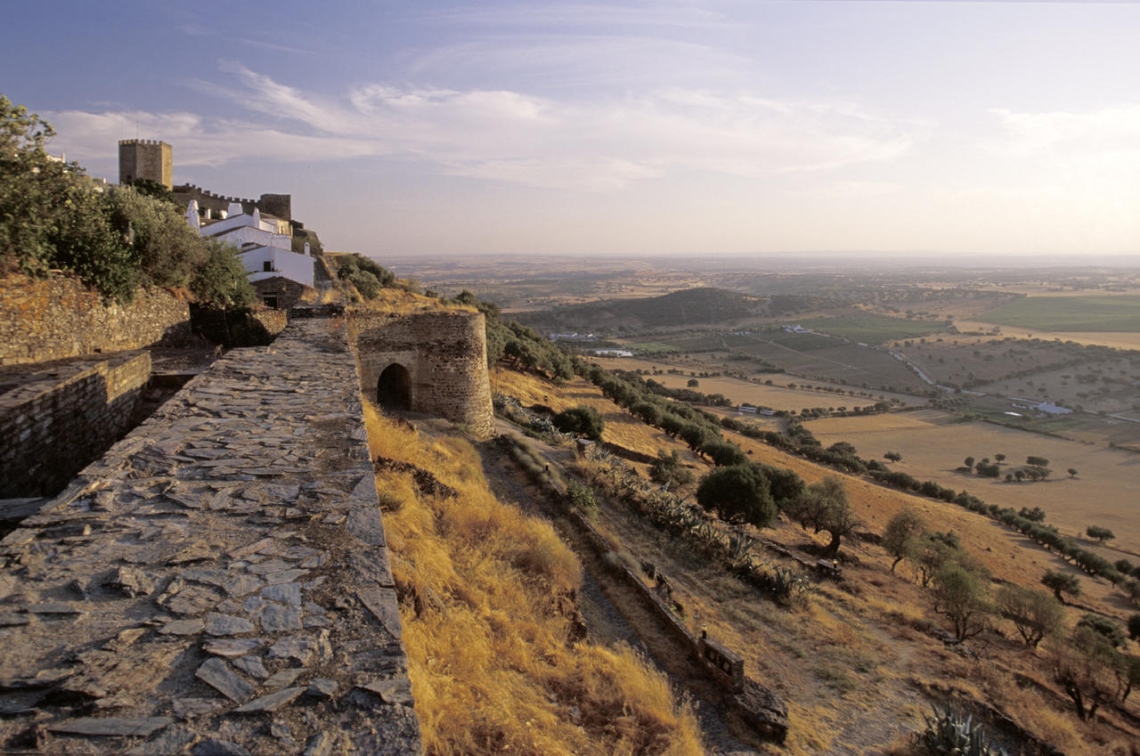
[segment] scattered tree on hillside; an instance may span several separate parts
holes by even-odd
[[[687,388],[698,388],[700,384],[698,379],[694,378],[690,378],[687,382]]]
[[[595,408],[585,405],[579,405],[563,411],[554,416],[553,421],[556,428],[565,433],[571,433],[597,441],[601,441],[605,425],[604,420]]]
[[[898,563],[912,553],[914,540],[922,536],[926,529],[926,520],[913,509],[903,509],[894,515],[888,522],[880,542],[887,553],[894,557],[891,567],[891,572],[895,571]]]
[[[998,478],[1001,473],[1001,468],[999,464],[995,462],[990,462],[987,458],[975,464],[974,468],[977,474],[983,477],[992,478]]]
[[[884,458],[890,461],[895,462],[900,462],[902,459],[902,454],[896,451],[889,451],[884,454]]]
[[[1077,627],[1068,640],[1060,640],[1052,644],[1049,650],[1053,677],[1073,703],[1079,718],[1084,721],[1092,719],[1101,704],[1111,700],[1117,687],[1117,672],[1119,663],[1116,654],[1110,644],[1096,632],[1087,628]]]
[[[949,562],[942,565],[935,574],[933,584],[934,607],[935,611],[946,616],[953,625],[955,638],[961,641],[977,635],[985,629],[985,621],[990,608],[985,583],[980,575],[954,562]]]
[[[1077,576],[1062,572],[1047,571],[1040,582],[1054,592],[1055,597],[1063,604],[1065,604],[1062,594],[1066,593],[1074,597],[1079,596],[1081,592],[1080,582]]]
[[[1035,649],[1042,639],[1063,627],[1064,613],[1063,606],[1050,595],[1012,584],[1006,584],[999,589],[997,597],[997,607],[1002,617],[1012,622],[1027,645]]]
[[[1078,469],[1073,468],[1069,468],[1068,467],[1067,472],[1070,476],[1070,478],[1076,478],[1079,473]]]
[[[928,587],[934,576],[942,566],[957,559],[960,555],[960,547],[944,536],[956,538],[953,534],[931,533],[926,533],[919,537],[911,540],[907,556],[919,572],[920,582],[923,587]]]
[[[1098,526],[1092,525],[1087,527],[1086,532],[1087,535],[1102,544],[1109,540],[1114,539],[1115,536],[1112,530]]]
[[[691,483],[694,477],[692,472],[683,466],[678,452],[674,448],[669,455],[662,450],[658,450],[658,459],[650,466],[650,478],[655,482],[673,488]]]
[[[963,466],[967,471],[972,472],[974,468],[975,462],[975,458],[972,456],[967,456],[964,461]]]
[[[1121,691],[1120,696],[1122,702],[1126,701],[1131,691],[1136,685],[1140,685],[1140,657],[1129,655],[1120,655],[1117,668],[1118,682]]]
[[[994,459],[998,462],[1002,462],[1006,459],[1006,455],[1001,453],[999,453],[994,455]]]
[[[717,466],[722,467],[748,463],[748,457],[738,445],[730,441],[718,439],[713,439],[704,443],[700,448],[700,453],[707,457]]]
[[[828,476],[822,481],[808,485],[796,499],[785,506],[785,512],[798,521],[804,529],[812,527],[814,534],[825,530],[830,534],[831,540],[824,552],[833,559],[838,553],[841,545],[841,539],[853,532],[860,523],[851,508],[841,480],[834,476]]]
[[[1118,648],[1126,642],[1125,631],[1115,622],[1108,618],[1098,614],[1086,613],[1078,620],[1077,627],[1090,629],[1100,635],[1114,648]]]
[[[1027,457],[1026,462],[1027,465],[1038,467],[1048,467],[1049,460],[1045,458],[1031,455]]]
[[[761,470],[752,464],[715,468],[702,479],[696,494],[697,502],[706,509],[718,511],[725,519],[741,519],[761,528],[769,526],[778,512],[770,493],[769,482]]]
[[[782,511],[786,503],[794,500],[803,492],[805,485],[800,476],[790,469],[776,467],[759,463],[753,463],[761,471],[769,481],[771,495],[778,508]]]

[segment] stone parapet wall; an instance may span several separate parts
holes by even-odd
[[[76,478],[66,490],[0,542],[0,624],[4,637],[4,662],[0,669],[0,743],[45,754],[105,753],[418,754],[422,749],[401,636],[401,625],[360,401],[358,378],[342,325],[325,318],[293,322],[271,347],[232,350]]]
[[[148,352],[130,352],[99,360],[77,360],[51,363],[34,368],[0,373],[0,468],[0,498],[12,498],[53,495],[63,488],[84,466],[93,461],[128,429],[134,411],[151,372],[151,360]]]
[[[188,303],[161,289],[142,290],[130,305],[106,304],[98,293],[88,288],[76,278],[68,275],[56,275],[46,279],[37,279],[16,274],[0,279],[0,365],[27,364],[104,352],[115,352],[162,344],[176,344],[190,335]]]
[[[485,321],[482,314],[463,310],[450,310],[399,315],[352,307],[348,312],[350,340],[357,355],[363,393],[375,398],[380,375],[392,364],[400,364],[410,373],[412,381],[411,410],[440,416],[464,426],[477,435],[486,436],[493,432],[494,420],[486,353]]]

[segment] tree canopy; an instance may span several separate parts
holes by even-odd
[[[739,518],[758,527],[767,527],[776,518],[777,510],[771,495],[767,478],[758,467],[748,464],[715,468],[702,479],[696,494],[698,503],[704,508],[717,511],[726,518]]]
[[[0,261],[29,275],[43,277],[58,269],[72,272],[107,299],[128,303],[141,285],[187,287],[201,303],[246,306],[256,301],[243,266],[235,258],[237,250],[200,237],[188,224],[178,208],[144,181],[140,187],[109,187],[88,178],[80,165],[50,157],[45,147],[55,133],[50,124],[0,95]]]

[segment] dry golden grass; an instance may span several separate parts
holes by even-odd
[[[1073,754],[1130,753],[1112,748],[1136,741],[1120,717],[1108,726],[1081,724],[1061,691],[1054,687],[1041,656],[1019,643],[988,635],[969,644],[981,655],[979,660],[964,659],[929,634],[929,628],[947,626],[906,561],[890,572],[891,559],[879,546],[845,538],[842,552],[851,558],[842,587],[824,582],[802,610],[790,611],[776,607],[729,575],[710,566],[681,543],[650,528],[623,507],[601,507],[599,522],[635,560],[650,560],[669,575],[676,599],[684,605],[692,631],[706,626],[710,635],[744,656],[750,676],[776,689],[788,704],[791,727],[786,745],[759,747],[765,753],[793,756],[821,753],[907,753],[908,733],[920,729],[930,700],[941,701],[950,696],[972,699],[1005,713],[1027,731]],[[1057,558],[989,519],[956,506],[895,491],[857,477],[841,476],[852,504],[868,531],[880,534],[890,517],[905,507],[920,511],[933,528],[958,533],[965,548],[999,579],[1035,587],[1046,569],[1065,568]],[[607,419],[618,410],[592,387],[572,385],[567,395],[549,383],[501,377],[499,385],[527,390],[533,401],[557,408],[582,403],[597,407]],[[748,450],[751,459],[794,470],[810,484],[836,472],[733,433],[724,434]],[[793,549],[825,543],[826,538],[782,521],[758,535]],[[1116,614],[1121,609],[1104,600],[1112,589],[1084,577],[1083,605]],[[682,446],[662,435],[657,448],[683,450]],[[1047,692],[1019,685],[1018,680],[1035,679]],[[1003,619],[994,623],[1008,638],[1016,635]],[[883,421],[908,424],[910,415],[888,416]],[[1073,624],[1080,612],[1072,609],[1067,619]],[[698,475],[708,466],[694,459]]]
[[[429,754],[668,754],[678,756],[701,754],[698,727],[692,714],[674,700],[666,680],[629,650],[571,641],[576,609],[572,597],[582,578],[578,560],[546,522],[524,516],[516,507],[498,501],[485,485],[477,452],[466,441],[448,437],[433,439],[385,420],[367,402],[365,413],[372,453],[422,466],[459,492],[454,498],[420,496],[407,474],[377,475],[377,486],[394,511],[385,514],[385,526],[398,590],[411,678],[426,749]]]
[[[914,406],[926,403],[927,399],[907,394],[883,391],[867,391],[875,397],[841,395],[833,391],[825,391],[827,387],[848,392],[852,387],[821,380],[805,379],[788,375],[768,375],[763,380],[773,380],[772,386],[731,377],[717,377],[699,378],[699,385],[696,390],[708,395],[720,393],[737,404],[749,404],[785,410],[800,410],[808,408],[845,406],[849,407],[869,405],[883,399],[894,399],[906,406]],[[590,358],[608,370],[643,370],[679,368],[688,371],[702,372],[722,369],[716,365],[716,358],[703,363],[690,358],[659,362],[624,358]],[[652,379],[671,389],[686,388],[691,376],[665,373],[652,375]],[[813,386],[816,390],[790,389],[788,384]]]

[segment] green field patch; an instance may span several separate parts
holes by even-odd
[[[1026,297],[986,314],[984,320],[993,324],[1061,332],[1127,332],[1140,331],[1140,296],[1075,296],[1071,297]]]
[[[848,316],[820,318],[798,322],[804,328],[867,344],[879,344],[888,341],[918,338],[945,331],[944,324],[925,321],[914,321],[866,313],[857,313]]]
[[[830,337],[809,333],[799,333],[779,331],[761,334],[756,337],[758,341],[769,342],[798,351],[803,352],[829,348],[835,346],[837,342]]]
[[[661,342],[627,343],[626,348],[639,354],[644,355],[650,355],[670,353],[675,353],[681,351],[677,346]]]

